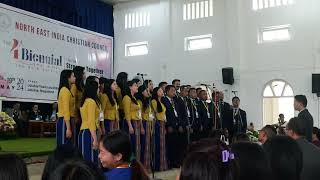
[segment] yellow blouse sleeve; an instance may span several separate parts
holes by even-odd
[[[68,92],[67,88],[64,88],[60,90],[59,96],[61,96],[61,99],[59,98],[61,101],[62,99],[62,107],[58,107],[60,108],[63,108],[64,115],[63,116],[65,121],[70,121],[70,105],[71,95],[69,91]]]
[[[106,107],[107,103],[107,95],[106,94],[102,94],[100,98],[101,104],[102,112],[105,112]]]
[[[127,121],[131,121],[131,100],[129,96],[125,96],[123,99],[123,106],[124,110],[125,118]]]
[[[89,100],[88,103],[87,107],[88,109],[87,120],[88,118],[88,126],[89,130],[95,131],[97,126],[96,125],[96,104],[93,100]]]
[[[157,104],[156,100],[152,100],[151,104],[152,108],[152,110],[153,112],[157,113]]]

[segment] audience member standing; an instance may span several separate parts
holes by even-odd
[[[309,112],[307,108],[306,110],[307,104],[307,99],[305,95],[296,95],[294,101],[294,109],[297,111],[299,111],[298,120],[301,121],[300,125],[301,131],[302,129],[301,135],[305,137],[309,142],[312,142],[312,136],[313,122],[313,118],[311,114]]]
[[[272,180],[282,180],[286,179],[291,180],[300,180],[301,172],[302,172],[303,158],[302,152],[297,143],[297,142],[289,137],[285,136],[276,136],[269,139],[268,140],[263,146],[264,149],[270,162],[271,167],[272,171]]]
[[[304,122],[299,119],[295,117],[295,118],[290,119],[289,123],[287,125],[287,135],[296,140],[303,154],[303,168],[301,176],[301,180],[312,180],[319,179],[320,175],[319,166],[320,168],[320,149],[306,140],[304,136],[305,130],[305,122]]]

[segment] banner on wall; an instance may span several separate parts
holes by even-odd
[[[59,82],[60,72],[64,69],[72,69],[77,65],[85,67],[87,76],[91,75],[102,76],[109,78],[113,75],[113,37],[107,36],[70,25],[6,5],[0,3],[0,97],[5,97],[9,100],[48,102],[56,101]]]

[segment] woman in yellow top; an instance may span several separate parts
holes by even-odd
[[[119,108],[118,110],[119,112],[120,129],[125,130],[126,128],[126,122],[124,116],[123,103],[122,105],[123,98],[128,90],[128,85],[127,87],[128,79],[128,74],[125,72],[121,72],[117,75],[116,82],[118,87],[117,88],[115,92],[117,97],[117,101]]]
[[[74,108],[74,101],[72,100],[73,96],[70,90],[71,85],[75,83],[75,79],[74,74],[71,70],[63,70],[60,75],[60,81],[58,95],[58,120],[56,124],[56,136],[57,146],[59,146],[65,144],[74,144],[75,132],[74,124],[71,119],[71,112]]]
[[[166,141],[165,137],[166,133],[165,129],[166,119],[166,108],[164,104],[162,102],[162,98],[164,97],[164,93],[162,89],[158,87],[153,90],[152,97],[151,106],[152,104],[152,111],[154,112],[155,116],[155,127],[154,125],[155,131],[154,129],[155,137],[155,147],[154,152],[155,150],[155,156],[154,160],[155,168],[156,171],[163,171],[167,170],[166,148]]]
[[[144,132],[144,134],[141,134],[141,161],[144,165],[144,166],[150,173],[151,167],[151,133],[153,117],[151,110],[151,96],[150,96],[148,91],[147,86],[143,85],[139,87],[136,97],[138,100],[139,105],[141,106],[142,116],[142,121],[141,132]]]
[[[117,87],[116,81],[113,79],[109,79],[104,82],[104,91],[102,95],[101,96],[102,109],[104,110],[104,123],[105,133],[113,132],[114,131],[119,130],[119,116],[117,100],[116,98],[115,91]]]
[[[84,100],[80,109],[82,121],[78,140],[78,144],[79,148],[81,151],[85,160],[90,161],[96,164],[98,164],[98,145],[99,140],[97,134],[97,132],[100,126],[99,118],[100,106],[100,101],[98,98],[98,83],[95,81],[91,80],[87,80],[84,91]]]
[[[84,81],[86,78],[85,72],[85,68],[80,66],[76,66],[75,68],[74,66],[73,72],[76,79],[75,84],[72,84],[71,89],[71,93],[72,93],[74,97],[75,103],[74,109],[72,110],[71,117],[74,117],[75,121],[75,128],[76,126],[75,137],[77,138],[80,131],[81,122],[80,109],[82,101],[84,88]],[[77,143],[77,140],[76,141]]]
[[[128,82],[129,89],[125,96],[123,98],[123,104],[125,119],[127,123],[125,128],[130,134],[132,149],[135,155],[137,160],[140,161],[141,152],[140,139],[140,133],[144,133],[141,130],[141,119],[142,121],[141,112],[141,108],[136,99],[134,96],[138,91],[138,89],[137,80],[133,80]]]

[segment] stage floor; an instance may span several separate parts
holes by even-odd
[[[0,146],[2,149],[1,151],[0,149],[0,153],[15,153],[20,155],[25,158],[35,156],[49,155],[55,148],[56,145],[55,138],[17,138],[19,139],[7,140],[0,140]]]

